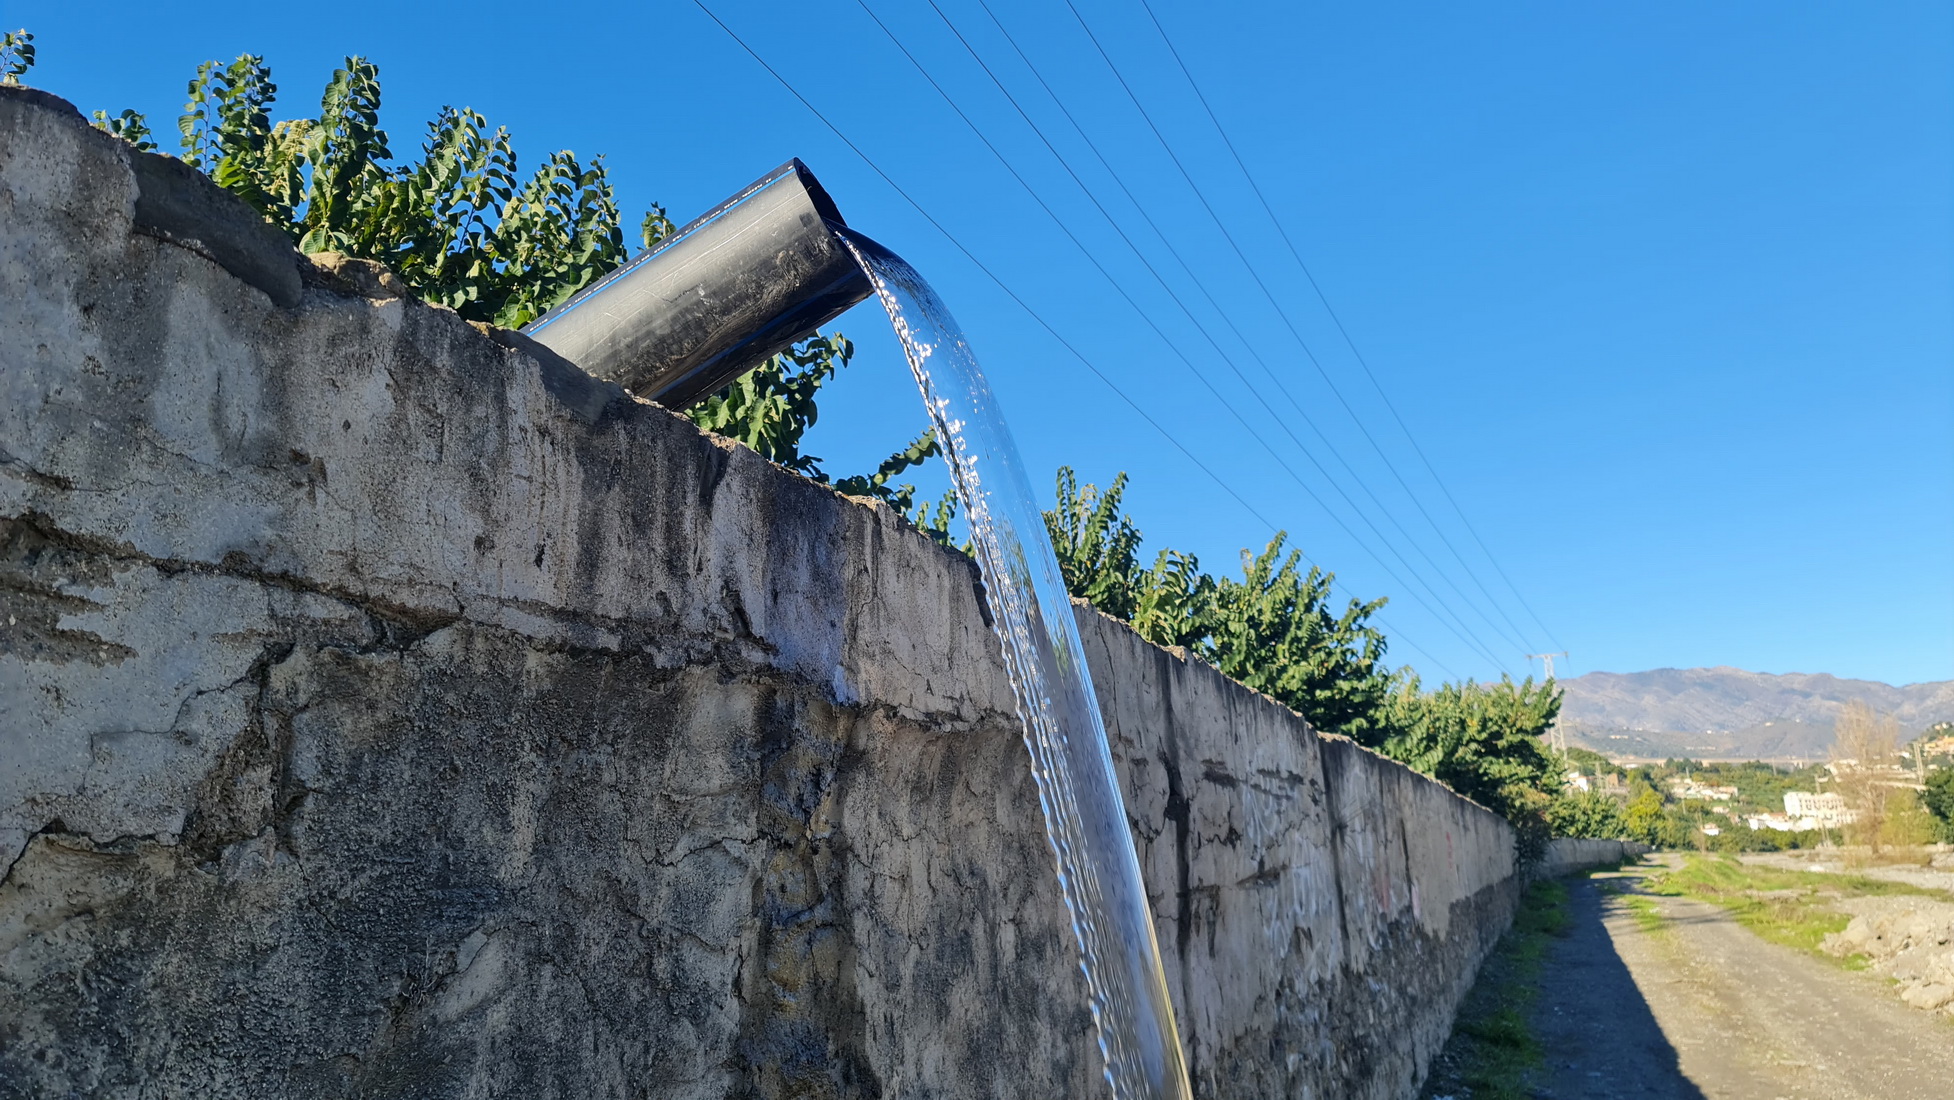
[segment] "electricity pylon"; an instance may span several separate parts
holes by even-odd
[[[1544,679],[1550,681],[1554,679],[1553,661],[1557,657],[1565,658],[1569,656],[1567,650],[1553,653],[1533,654],[1527,655],[1529,659],[1541,659],[1544,664]],[[1552,732],[1553,742],[1564,763],[1567,757],[1566,736],[1561,723],[1557,715]]]
[[[1530,659],[1538,659],[1543,660],[1545,678],[1550,680],[1554,678],[1554,669],[1553,662],[1556,657],[1564,658],[1570,656],[1565,650],[1554,653],[1532,654],[1526,655]]]

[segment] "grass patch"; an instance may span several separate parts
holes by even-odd
[[[1944,892],[1858,875],[1794,871],[1741,863],[1733,857],[1690,855],[1682,868],[1651,875],[1645,882],[1650,893],[1695,898],[1728,910],[1739,923],[1764,939],[1860,970],[1867,962],[1857,955],[1842,961],[1820,951],[1818,946],[1827,934],[1843,931],[1850,919],[1830,904],[1846,897],[1909,895],[1949,898]],[[1630,905],[1641,921],[1643,912],[1631,898]]]
[[[1646,896],[1629,894],[1621,896],[1622,903],[1643,931],[1651,933],[1659,933],[1665,930],[1664,918],[1655,902]]]
[[[1430,1096],[1463,1091],[1477,1100],[1526,1100],[1531,1095],[1526,1078],[1544,1064],[1543,1051],[1527,1020],[1538,993],[1538,978],[1552,939],[1566,934],[1571,925],[1566,887],[1558,881],[1544,880],[1532,883],[1524,894],[1512,926],[1482,970],[1480,980],[1469,995],[1424,1094]]]

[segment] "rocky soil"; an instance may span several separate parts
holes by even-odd
[[[1902,1000],[1916,1008],[1954,1016],[1954,902],[1922,897],[1899,896],[1847,899],[1835,906],[1853,916],[1845,930],[1827,936],[1821,947],[1835,956],[1865,955],[1873,971],[1895,980]]]

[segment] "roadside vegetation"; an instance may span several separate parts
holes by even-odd
[[[1569,934],[1568,889],[1561,881],[1543,880],[1528,886],[1512,926],[1481,970],[1475,986],[1461,1008],[1446,1046],[1435,1060],[1422,1096],[1431,1097],[1469,1096],[1476,1100],[1528,1100],[1533,1094],[1528,1083],[1530,1075],[1544,1066],[1544,1051],[1528,1020],[1538,998],[1541,972],[1554,939]]]
[[[349,57],[325,84],[316,114],[273,121],[279,90],[263,57],[245,54],[229,63],[204,62],[187,84],[184,111],[176,120],[174,156],[203,172],[285,231],[302,253],[332,252],[386,264],[420,299],[453,309],[468,320],[519,329],[627,260],[626,223],[601,156],[585,161],[566,149],[551,153],[531,167],[518,155],[510,133],[469,108],[444,107],[426,124],[419,147],[400,155],[381,121],[382,92],[378,67],[362,57]],[[853,344],[834,332],[805,339],[687,411],[699,426],[739,440],[765,457],[846,493],[882,498],[940,537],[947,533],[950,511],[917,504],[914,488],[894,479],[937,454],[934,435],[926,429],[869,473],[834,478],[800,443],[819,415],[815,396],[852,358]],[[113,115],[97,110],[92,124],[145,150],[158,150],[157,134],[146,117],[129,109]],[[15,83],[35,61],[31,33],[8,34],[0,70]],[[633,223],[636,244],[652,249],[678,228],[655,204]]]
[[[1073,470],[1061,467],[1047,524],[1068,588],[1106,613],[1128,620],[1149,642],[1187,648],[1228,675],[1300,712],[1318,730],[1347,737],[1430,775],[1505,816],[1518,829],[1523,853],[1534,854],[1553,831],[1551,815],[1561,796],[1562,763],[1542,739],[1559,713],[1562,692],[1552,681],[1449,682],[1428,690],[1412,668],[1387,665],[1388,639],[1371,619],[1387,601],[1348,599],[1339,605],[1332,593],[1334,575],[1304,562],[1280,531],[1260,552],[1242,550],[1240,578],[1210,575],[1194,554],[1163,548],[1144,566],[1144,535],[1121,506],[1128,479],[1119,473],[1107,489],[1079,484]]]
[[[1941,843],[1954,843],[1954,766],[1942,766],[1940,770],[1930,773],[1926,779],[1920,801],[1928,816],[1935,840]]]
[[[1794,871],[1742,862],[1734,855],[1692,855],[1677,869],[1655,873],[1645,880],[1644,889],[1651,894],[1692,898],[1725,908],[1738,923],[1764,939],[1858,970],[1866,965],[1864,956],[1852,955],[1841,959],[1819,949],[1825,936],[1844,930],[1851,917],[1833,907],[1840,900],[1860,897],[1917,896],[1954,901],[1954,894],[1861,875]],[[1648,927],[1646,899],[1632,899],[1646,903],[1636,916]]]
[[[1839,761],[1796,768],[1762,762],[1705,762],[1683,759],[1630,767],[1618,766],[1599,754],[1577,748],[1568,753],[1568,768],[1587,779],[1591,793],[1569,793],[1555,802],[1548,813],[1558,835],[1623,837],[1661,849],[1721,853],[1790,851],[1844,845],[1864,848],[1874,857],[1913,861],[1925,843],[1954,841],[1954,761],[1920,766],[1921,792],[1906,784],[1913,776],[1860,768],[1858,760],[1907,760],[1918,750],[1919,740],[1903,754],[1887,737],[1883,743],[1851,745],[1855,721],[1850,713],[1840,720],[1842,738]],[[1848,824],[1795,831],[1749,827],[1750,818],[1782,814],[1786,792],[1839,793],[1856,817]],[[1705,797],[1707,791],[1720,789],[1722,798]]]

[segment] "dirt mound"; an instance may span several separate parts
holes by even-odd
[[[1841,900],[1836,907],[1852,916],[1845,930],[1827,936],[1820,947],[1835,956],[1865,955],[1874,971],[1897,980],[1902,999],[1912,1007],[1954,1015],[1954,902],[1923,897],[1891,896]]]

